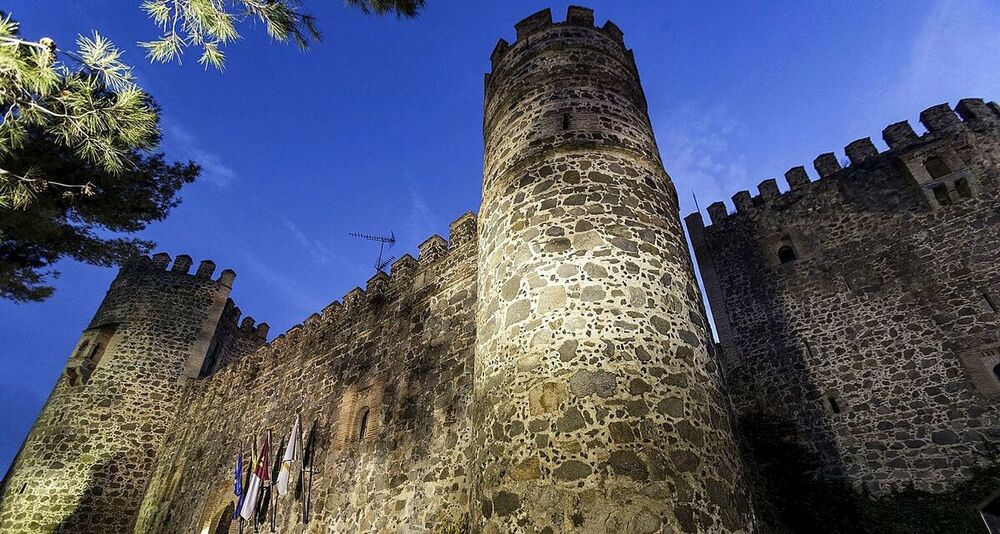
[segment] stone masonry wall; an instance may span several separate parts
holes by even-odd
[[[217,281],[210,278],[215,264],[203,262],[196,275],[187,274],[192,259],[179,255],[172,270],[166,270],[170,257],[160,253],[151,260],[122,269],[80,341],[6,477],[0,501],[0,533],[15,534],[50,532],[130,532],[144,491],[182,393],[184,377],[200,365],[225,305],[234,274],[225,270]]]
[[[366,290],[357,289],[252,354],[236,360],[210,377],[195,382],[171,432],[174,442],[158,461],[136,533],[215,532],[220,518],[233,496],[232,474],[238,445],[271,430],[276,449],[299,413],[307,430],[316,434],[313,510],[308,525],[301,524],[301,497],[285,496],[279,503],[277,514],[279,532],[426,532],[437,526],[463,522],[468,508],[467,452],[472,422],[469,413],[474,346],[477,257],[475,215],[468,214],[453,222],[449,243],[437,235],[421,244],[419,261],[407,255],[393,264],[391,277],[381,272],[369,281]],[[361,418],[368,412],[367,430],[360,436]]]
[[[499,42],[493,54],[493,70],[486,78],[484,189],[480,225],[480,260],[474,407],[473,530],[479,532],[738,532],[747,530],[740,469],[707,326],[679,218],[675,191],[660,162],[633,56],[624,46],[621,32],[612,22],[595,29],[592,11],[571,6],[565,23],[553,23],[548,9],[517,23],[517,43]]]
[[[1000,364],[998,300],[1000,280],[1000,107],[970,98],[957,106],[963,121],[947,105],[935,106],[920,114],[928,132],[918,136],[905,121],[886,127],[883,135],[891,150],[880,154],[868,138],[853,142],[845,149],[852,164],[842,170],[834,154],[823,154],[814,162],[822,179],[811,182],[801,166],[786,173],[791,191],[780,193],[774,180],[762,181],[758,197],[742,191],[733,197],[738,212],[729,215],[721,202],[708,207],[713,225],[704,227],[699,213],[686,219],[725,352],[731,396],[740,414],[769,413],[792,422],[823,461],[825,476],[846,478],[879,494],[910,483],[921,489],[944,491],[982,457],[986,442],[1000,442],[999,377],[993,366]],[[782,264],[778,252],[786,246],[797,258]]]

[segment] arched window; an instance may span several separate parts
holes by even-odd
[[[993,369],[993,373],[995,378],[999,381],[1000,381],[1000,364],[997,364]]]
[[[361,414],[358,430],[358,437],[359,441],[364,440],[368,427],[370,409],[365,407]]]
[[[234,503],[230,502],[223,510],[217,520],[213,534],[228,534],[230,531],[235,511]]]
[[[951,172],[944,160],[938,156],[931,156],[924,161],[924,166],[932,179],[938,179],[951,173]]]
[[[778,257],[779,261],[783,264],[791,262],[797,259],[796,253],[794,249],[791,245],[785,245],[781,246],[778,250]]]

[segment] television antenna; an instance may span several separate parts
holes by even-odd
[[[375,264],[376,271],[381,272],[385,272],[385,268],[395,260],[395,256],[391,256],[383,259],[384,253],[391,249],[396,242],[396,238],[391,230],[389,236],[359,233],[349,233],[350,236],[373,242],[379,243],[379,251],[378,258]]]

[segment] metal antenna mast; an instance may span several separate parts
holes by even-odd
[[[393,231],[389,236],[376,235],[359,233],[349,233],[350,236],[355,237],[369,241],[376,242],[380,245],[378,258],[375,264],[376,271],[384,272],[386,267],[397,258],[393,256],[383,259],[383,254],[392,248],[396,241]]]

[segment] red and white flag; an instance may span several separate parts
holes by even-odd
[[[283,495],[287,494],[292,465],[299,455],[298,449],[300,426],[300,418],[297,416],[286,447],[276,482],[276,490],[279,495]]]
[[[240,516],[245,520],[249,521],[253,518],[261,488],[269,483],[270,471],[269,465],[270,445],[269,435],[264,441],[254,464],[254,470],[244,498],[243,505],[240,511]]]

